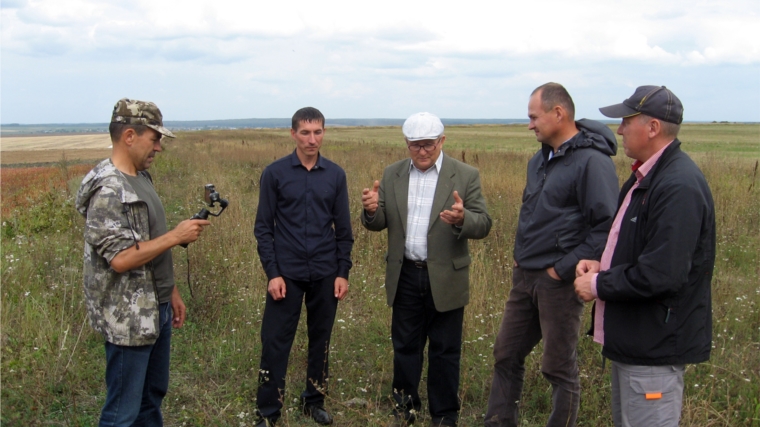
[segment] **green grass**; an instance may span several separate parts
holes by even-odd
[[[170,227],[199,210],[203,184],[214,183],[221,196],[230,200],[230,207],[188,249],[174,248],[175,276],[189,310],[185,328],[174,330],[170,390],[163,407],[167,426],[240,426],[252,424],[260,347],[259,328],[265,300],[266,280],[257,257],[252,230],[258,199],[258,180],[263,167],[294,149],[287,130],[241,130],[182,133],[176,141],[169,141],[151,169],[158,192],[163,199]],[[4,425],[60,426],[95,426],[105,396],[103,343],[86,321],[81,284],[83,220],[75,213],[71,191],[43,192],[34,210],[13,209],[2,220],[2,344],[0,416]],[[760,125],[684,125],[681,138],[708,178],[716,203],[718,245],[713,293],[714,313],[714,351],[710,362],[688,367],[682,426],[760,426],[760,203],[757,164],[760,154]],[[336,426],[384,426],[391,407],[392,348],[390,341],[390,310],[385,303],[383,255],[386,249],[386,234],[366,231],[359,222],[361,189],[380,178],[385,166],[407,156],[399,127],[377,128],[329,128],[322,153],[347,169],[355,240],[349,295],[339,306],[331,344],[331,379],[327,407],[336,415]],[[492,372],[492,346],[511,284],[512,247],[528,157],[539,147],[525,126],[449,126],[444,151],[478,167],[494,226],[488,238],[470,243],[473,257],[470,305],[466,309],[460,394],[462,401],[461,426],[481,426]],[[583,390],[579,426],[610,426],[609,366],[602,372],[599,347],[583,336],[579,349]],[[540,376],[540,344],[527,361],[522,417],[525,426],[543,426],[550,410],[550,385]],[[301,324],[290,357],[283,425],[311,425],[294,404],[304,386],[306,336]],[[621,182],[628,177],[630,161],[620,153],[615,160]],[[186,285],[188,257],[194,298]],[[347,401],[363,398],[367,405],[349,406]],[[80,177],[73,177],[68,188],[75,188]],[[582,329],[588,326],[588,306]]]

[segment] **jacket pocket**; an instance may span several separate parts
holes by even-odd
[[[130,346],[154,343],[159,334],[159,324],[158,299],[153,283],[152,273],[144,268],[132,270],[120,277],[117,288],[110,292],[104,308],[104,317],[108,330],[107,335],[111,337],[111,342],[118,345],[126,345]]]
[[[471,264],[471,259],[470,255],[466,255],[464,256],[452,259],[453,269],[458,270],[468,266]]]
[[[630,390],[632,394],[629,400],[629,410],[635,417],[639,425],[674,425],[680,415],[681,401],[683,393],[681,380],[683,373],[683,366],[673,366],[672,371],[655,373],[630,377]]]
[[[674,366],[672,372],[647,375],[635,376],[630,377],[631,383],[631,388],[637,396],[630,402],[634,406],[645,404],[649,400],[661,400],[666,401],[674,397],[673,394],[679,390],[678,383],[679,375],[678,370],[680,367]]]

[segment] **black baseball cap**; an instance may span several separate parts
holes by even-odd
[[[683,106],[679,99],[668,89],[664,86],[656,86],[649,85],[638,87],[632,96],[621,103],[605,107],[599,109],[601,113],[607,117],[614,118],[622,118],[634,116],[640,114],[644,114],[670,123],[681,124],[683,120]]]

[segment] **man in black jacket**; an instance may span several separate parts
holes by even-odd
[[[556,83],[547,83],[534,90],[529,101],[529,127],[543,146],[529,162],[514,251],[513,285],[494,347],[495,365],[485,422],[488,427],[518,426],[518,408],[523,385],[525,359],[543,337],[544,345],[541,370],[544,376],[552,385],[552,412],[546,426],[574,426],[580,400],[580,386],[576,351],[583,307],[583,303],[574,292],[575,267],[580,259],[599,259],[615,209],[618,181],[614,165],[610,157],[616,153],[617,146],[614,134],[605,124],[588,120],[574,121],[574,103],[565,88]]]
[[[710,286],[715,259],[715,219],[713,199],[705,178],[697,166],[681,149],[677,137],[684,110],[679,99],[664,86],[641,86],[623,103],[599,109],[605,116],[623,118],[617,133],[622,135],[625,154],[634,159],[633,173],[620,192],[618,210],[600,263],[583,259],[577,267],[576,292],[585,301],[595,300],[593,331],[595,341],[603,344],[603,355],[612,361],[612,406],[614,426],[677,426],[680,418],[683,390],[684,364],[707,361],[710,355],[712,326]]]

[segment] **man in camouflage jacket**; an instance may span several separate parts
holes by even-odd
[[[76,199],[77,210],[86,218],[84,237],[84,286],[88,315],[91,326],[105,337],[107,397],[101,413],[100,426],[163,425],[160,406],[168,388],[171,327],[181,327],[185,318],[185,306],[174,284],[170,249],[176,244],[195,242],[208,220],[184,220],[173,230],[167,231],[164,211],[147,172],[157,152],[161,151],[161,136],[175,137],[170,131],[162,126],[162,115],[154,103],[122,99],[115,106],[109,130],[113,144],[112,156],[98,164],[83,180]]]

